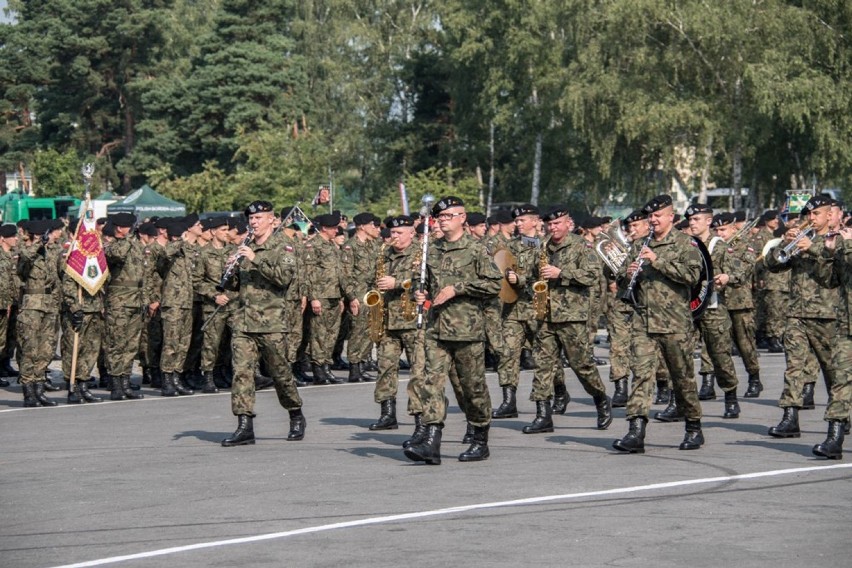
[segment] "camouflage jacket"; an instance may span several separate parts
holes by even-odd
[[[752,287],[754,282],[754,271],[756,260],[755,250],[749,242],[742,239],[727,247],[727,253],[737,259],[739,263],[739,269],[742,273],[742,277],[735,284],[732,280],[723,290],[725,304],[729,310],[745,310],[754,308]]]
[[[457,294],[443,305],[430,308],[427,331],[431,337],[444,341],[483,341],[485,337],[483,306],[484,302],[493,298],[499,293],[502,276],[482,245],[466,233],[458,241],[450,242],[443,238],[436,240],[429,250],[427,258],[427,280],[426,285],[431,297],[435,298],[443,287],[452,286]]]
[[[575,322],[586,322],[590,316],[592,288],[599,285],[600,264],[592,245],[577,235],[569,234],[558,244],[548,240],[546,246],[547,263],[560,269],[561,273],[558,278],[547,280],[549,301],[545,321],[554,323]],[[534,271],[535,277],[539,280],[539,255],[537,252]]]
[[[231,321],[235,330],[246,333],[286,333],[290,331],[286,323],[285,311],[287,305],[285,297],[289,286],[293,283],[298,267],[295,255],[281,247],[276,239],[269,239],[262,245],[255,242],[248,244],[256,255],[253,261],[241,260],[238,277],[240,285],[239,301]]]
[[[165,247],[164,253],[158,260],[158,270],[163,276],[162,296],[161,303],[162,307],[192,309],[195,297],[196,271],[199,264],[200,246],[179,240],[168,243]]]
[[[216,289],[220,284],[230,257],[236,252],[236,246],[227,244],[219,249],[211,245],[203,248],[199,257],[197,292],[201,297],[206,305],[215,306],[214,298],[221,293],[225,293],[231,302],[221,308],[221,311],[228,311],[233,308],[234,300],[238,298],[239,281],[236,271],[226,284],[223,291]]]
[[[722,288],[714,287],[714,295],[702,317],[702,321],[712,321],[718,318],[727,318],[727,294],[730,287],[744,285],[748,274],[746,268],[738,256],[736,256],[732,247],[728,247],[726,242],[718,237],[713,237],[704,243],[710,253],[714,275],[725,274],[729,276],[728,284]]]
[[[817,275],[820,285],[828,288],[837,287],[840,302],[837,307],[838,321],[838,332],[852,337],[852,240],[846,240],[839,236],[836,240],[836,249],[832,251],[824,247],[819,258]]]
[[[73,278],[63,272],[61,278],[62,310],[69,313],[80,311],[89,314],[101,313],[104,308],[104,287],[94,295],[89,294],[89,292],[81,287]]]
[[[341,248],[341,258],[346,276],[346,299],[362,298],[369,289],[369,284],[375,280],[375,269],[380,247],[379,242],[374,240],[362,241],[353,235]]]
[[[508,239],[501,233],[497,233],[496,235],[484,237],[482,241],[485,248],[485,254],[491,257],[500,249],[509,247],[510,239]]]
[[[63,259],[63,251],[60,245],[54,244],[45,246],[37,239],[34,243],[20,248],[17,266],[17,273],[24,285],[24,293],[21,305],[21,310],[32,310],[57,313],[61,296],[60,267]]]
[[[839,291],[836,287],[830,288],[820,284],[819,261],[824,245],[824,238],[820,236],[815,236],[809,249],[793,256],[785,263],[779,263],[772,254],[767,255],[764,260],[767,269],[772,272],[790,271],[790,294],[787,315],[794,318],[837,319],[837,307],[841,301]]]
[[[503,303],[503,318],[515,321],[528,321],[534,318],[532,307],[532,285],[534,281],[533,275],[539,260],[540,244],[540,239],[520,236],[509,241],[508,247],[516,259],[516,272],[518,276],[518,282],[512,286],[519,296],[515,303]]]
[[[291,238],[282,232],[276,235],[277,242],[275,246],[279,246],[283,248],[285,252],[293,254],[297,260],[297,265],[302,266],[305,258],[305,247],[303,242],[296,238]],[[301,301],[301,298],[307,296],[307,282],[304,270],[297,270],[293,282],[288,288],[286,298],[289,301]]]
[[[12,257],[4,251],[0,250],[0,310],[4,310],[13,304],[17,302],[19,292],[16,265],[13,264]]]
[[[327,299],[339,299],[346,294],[345,272],[339,249],[333,241],[327,241],[320,236],[316,236],[305,245],[305,269],[307,281],[308,300]]]
[[[788,271],[780,272],[772,272],[767,268],[763,258],[763,260],[755,264],[755,286],[757,290],[780,291],[789,292],[790,286],[790,274]],[[752,238],[752,245],[756,252],[760,256],[766,243],[774,238],[771,231],[764,227]]]
[[[155,241],[143,246],[144,257],[145,281],[145,293],[148,303],[161,302],[163,279],[158,270],[158,263],[165,253],[164,247]]]
[[[120,239],[116,239],[105,247],[105,253],[110,272],[110,278],[107,284],[105,299],[106,305],[116,307],[140,308],[148,304],[145,294],[146,257],[142,243],[133,237]]]
[[[388,330],[408,330],[416,328],[416,318],[408,320],[403,319],[403,296],[406,296],[416,313],[413,294],[419,285],[421,248],[417,242],[413,242],[409,247],[400,252],[388,246],[384,252],[385,274],[392,277],[396,280],[394,289],[384,292],[385,310]],[[406,281],[411,284],[407,292],[402,286]]]
[[[690,306],[691,296],[691,288],[699,282],[702,268],[702,256],[690,237],[673,228],[661,241],[652,240],[648,246],[657,255],[657,259],[652,263],[645,261],[638,277],[635,292],[638,306],[635,310],[646,333],[670,334],[677,333],[691,334],[694,328]],[[629,259],[637,258],[645,239],[640,239],[632,244]],[[624,285],[629,280],[626,276],[627,262],[620,272],[620,280]]]
[[[9,278],[10,282],[9,283],[12,288],[13,299],[12,304],[14,305],[18,305],[22,299],[23,289],[23,283],[17,273],[17,263],[20,255],[18,248],[13,249],[7,252],[0,247],[0,253],[10,264]]]

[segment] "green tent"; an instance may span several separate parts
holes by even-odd
[[[187,215],[185,205],[162,196],[146,184],[137,190],[127,195],[122,201],[107,206],[108,213],[128,212],[136,215],[139,220],[152,216],[167,217],[178,217]]]

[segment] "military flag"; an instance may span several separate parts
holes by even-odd
[[[95,224],[94,210],[89,191],[92,169],[87,170],[88,166],[84,170],[84,177],[86,181],[86,195],[79,222],[76,229],[66,257],[65,272],[91,295],[95,295],[105,283],[109,273],[103,245]]]

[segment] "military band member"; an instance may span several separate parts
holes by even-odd
[[[0,229],[0,354],[6,350],[6,344],[9,333],[8,329],[13,311],[17,306],[20,287],[16,271],[17,258],[13,260],[11,252],[13,248],[17,246],[17,227],[12,224],[3,224]],[[0,375],[0,387],[7,387],[11,384]]]
[[[553,395],[555,380],[565,381],[561,362],[561,351],[565,353],[569,364],[587,393],[593,397],[597,412],[596,428],[604,430],[612,423],[611,403],[592,357],[593,346],[588,335],[588,320],[591,307],[591,287],[599,285],[600,262],[592,246],[580,237],[571,233],[569,228],[573,225],[567,207],[557,205],[541,217],[547,225],[549,235],[537,252],[532,278],[545,283],[543,314],[535,313],[537,319],[543,315],[534,345],[536,368],[530,400],[536,403],[536,418],[522,430],[525,434],[553,432],[552,410],[548,399]]]
[[[762,330],[767,340],[768,349],[770,353],[784,353],[784,348],[781,342],[786,326],[786,315],[790,300],[790,271],[774,272],[767,270],[765,262],[756,262],[755,271],[756,288],[758,292],[758,328]],[[765,222],[765,227],[759,231],[754,240],[754,249],[762,252],[767,242],[775,237],[776,230],[783,230],[777,210],[767,210],[763,215]]]
[[[386,274],[375,283],[376,288],[383,293],[386,319],[385,331],[378,345],[378,361],[379,373],[374,392],[374,399],[381,407],[381,415],[377,422],[370,425],[370,430],[398,429],[396,414],[396,398],[398,390],[398,378],[400,355],[405,350],[411,371],[407,389],[408,399],[408,414],[415,417],[415,433],[410,443],[419,443],[425,429],[422,422],[423,406],[418,394],[418,385],[423,381],[425,368],[424,331],[416,328],[416,304],[413,294],[419,280],[420,258],[421,252],[415,239],[414,220],[408,216],[397,216],[388,221],[392,245],[384,253]]]
[[[272,203],[257,200],[247,207],[245,214],[254,233],[253,242],[239,247],[235,252],[240,260],[238,277],[240,285],[239,302],[232,316],[232,346],[234,373],[231,394],[232,413],[238,418],[238,426],[233,435],[221,442],[224,447],[255,444],[253,424],[255,401],[255,370],[259,357],[272,377],[279,402],[289,413],[290,425],[287,441],[303,440],[307,423],[301,409],[302,402],[286,358],[287,348],[286,293],[289,286],[293,284],[298,267],[293,253],[277,245],[272,237],[274,218]]]
[[[700,419],[702,415],[695,382],[692,355],[694,342],[692,314],[690,309],[691,289],[700,279],[702,259],[697,247],[688,236],[674,229],[674,215],[671,196],[661,195],[654,198],[643,207],[653,231],[653,238],[645,245],[647,239],[633,242],[630,255],[631,261],[625,273],[625,282],[641,269],[637,277],[635,314],[632,319],[634,380],[626,412],[630,430],[622,439],[612,442],[616,450],[632,453],[644,453],[645,432],[651,401],[651,394],[659,348],[669,370],[678,407],[682,409],[686,419],[686,433],[679,449],[686,450],[698,449],[704,442]]]
[[[810,238],[802,234],[802,227],[791,228],[785,233],[783,243],[765,257],[764,262],[771,272],[790,271],[790,297],[784,341],[787,367],[784,374],[784,387],[779,403],[784,413],[781,422],[776,426],[769,429],[769,435],[780,438],[799,437],[798,411],[804,406],[803,389],[812,372],[808,362],[811,352],[815,355],[829,391],[834,383],[834,368],[831,361],[832,355],[831,339],[836,333],[837,308],[840,304],[840,294],[838,288],[828,288],[818,277],[819,261],[825,236],[829,229],[831,198],[818,195],[811,198],[804,207],[808,222],[815,234]],[[790,259],[785,262],[776,252],[793,242]]]
[[[456,369],[464,398],[464,409],[467,420],[474,430],[470,447],[458,457],[460,461],[479,461],[489,458],[488,437],[492,408],[485,377],[483,341],[485,336],[482,302],[499,294],[502,276],[482,246],[464,232],[465,210],[463,200],[448,195],[437,202],[431,212],[444,236],[435,241],[428,254],[426,288],[431,299],[426,332],[426,358],[425,381],[416,387],[423,406],[422,422],[426,425],[425,440],[405,448],[405,455],[410,459],[436,465],[441,463],[440,447],[443,424],[446,416],[445,384],[452,366]],[[417,292],[416,299],[419,305],[425,304],[426,293]]]
[[[303,372],[299,363],[299,349],[303,342],[304,322],[304,316],[307,305],[307,287],[305,275],[301,271],[297,271],[296,278],[293,284],[288,288],[286,298],[286,315],[289,326],[287,360],[290,365],[298,386],[305,386],[308,382],[308,376]],[[301,238],[303,234],[300,227],[294,223],[282,227],[279,235],[285,249],[295,255],[297,261],[301,264],[304,258],[304,244]],[[281,210],[281,220],[289,219],[293,208],[288,207]]]
[[[377,256],[380,248],[378,219],[370,213],[359,213],[353,217],[356,232],[342,247],[342,258],[347,274],[347,288],[350,304],[360,306],[356,313],[350,310],[351,316],[349,332],[347,340],[347,356],[349,364],[349,382],[359,382],[373,379],[365,371],[365,366],[372,355],[373,343],[370,338],[368,326],[368,310],[359,303],[369,289],[368,285],[373,279]]]

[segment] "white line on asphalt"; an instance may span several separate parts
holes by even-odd
[[[608,496],[689,486],[804,473],[840,469],[852,468],[852,464],[830,465],[767,471],[727,476],[695,479],[569,494],[552,495],[505,501],[475,504],[434,510],[367,518],[358,520],[322,525],[293,530],[232,539],[200,543],[120,556],[116,556],[60,566],[54,568],[78,568],[103,565],[169,555],[183,552],[284,538],[292,536],[357,527],[456,514],[471,511],[580,499],[590,497]]]

